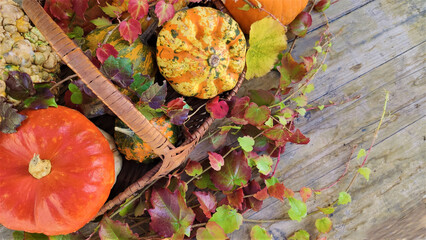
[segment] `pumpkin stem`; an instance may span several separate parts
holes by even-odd
[[[34,154],[34,155],[29,164],[28,172],[35,178],[38,179],[40,179],[48,175],[51,171],[51,164],[50,160],[44,160],[40,159],[39,154]]]
[[[214,54],[215,55],[210,56],[209,60],[208,61],[210,66],[214,68],[218,66],[219,64],[220,59],[219,56],[218,56]]]

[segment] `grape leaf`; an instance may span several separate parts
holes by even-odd
[[[263,202],[263,200],[258,199],[253,196],[252,197],[244,198],[245,199],[245,203],[248,208],[250,208],[255,211],[259,211],[261,209]],[[258,182],[254,180],[251,180],[247,186],[243,188],[243,191],[245,195],[252,195],[260,192],[261,190],[260,186]]]
[[[214,185],[219,189],[223,191],[230,191],[236,186],[242,186],[246,184],[249,180],[251,176],[251,168],[248,166],[246,157],[242,151],[232,151],[225,159],[225,163],[223,167],[222,167],[220,171],[214,171],[210,173],[211,179]]]
[[[112,24],[111,20],[110,20],[107,18],[103,17],[99,17],[99,18],[94,19],[90,21],[90,22],[96,26],[96,28],[100,28],[104,27],[109,26]]]
[[[275,102],[275,96],[270,92],[265,90],[259,89],[255,89],[257,90],[249,90],[249,96],[250,100],[260,106],[264,106],[262,105],[268,106]]]
[[[285,188],[284,184],[278,182],[272,185],[267,187],[269,195],[272,197],[279,199],[280,201],[284,201],[285,189]]]
[[[335,211],[334,207],[329,207],[325,208],[317,207],[318,209],[319,210],[323,213],[327,215],[330,214],[331,214]]]
[[[250,102],[250,98],[247,96],[240,98],[232,98],[235,99],[235,103],[230,106],[231,112],[231,121],[232,121],[236,124],[246,124],[249,122],[245,119],[244,118],[245,112]]]
[[[30,77],[27,73],[16,71],[11,71],[9,72],[8,73],[8,77],[5,82],[6,84],[6,94],[13,98],[18,100],[22,100],[34,95],[36,92],[32,81]]]
[[[302,107],[306,106],[308,102],[307,96],[303,95],[301,95],[297,97],[290,99],[295,102],[296,102],[297,106]]]
[[[72,5],[71,0],[51,0],[46,2],[44,7],[46,11],[51,13],[51,15],[52,15],[59,20],[65,20],[69,19],[68,12],[72,11]]]
[[[306,112],[306,109],[304,108],[299,108],[295,110],[302,116],[305,116]]]
[[[331,4],[331,0],[321,0],[317,2],[316,3],[314,7],[315,10],[319,12],[322,12],[329,8],[329,7]]]
[[[289,239],[290,240],[309,240],[310,238],[310,236],[308,232],[304,230],[299,230],[293,234]]]
[[[100,69],[103,74],[113,82],[119,86],[119,87],[126,88],[131,85],[131,84],[134,80],[132,77],[133,73],[131,60],[127,58],[116,58],[113,56],[109,56],[101,67]]]
[[[246,136],[242,137],[238,137],[238,141],[242,149],[246,152],[251,152],[253,149],[253,145],[254,147],[255,142],[253,138],[249,136]]]
[[[244,198],[244,193],[242,188],[237,189],[239,190],[235,190],[231,192],[227,193],[226,192],[227,199],[230,205],[235,208],[240,210],[242,209],[242,205]]]
[[[250,236],[251,240],[272,240],[272,236],[269,234],[268,234],[266,230],[258,225],[256,225],[251,229]]]
[[[326,217],[322,218],[315,221],[315,225],[317,229],[320,233],[327,233],[331,230],[332,226],[332,222],[330,218]]]
[[[289,141],[293,143],[302,144],[308,144],[310,141],[310,139],[303,135],[299,129],[297,129],[291,136],[288,140]]]
[[[269,196],[268,192],[267,191],[267,187],[264,188],[253,195],[253,197],[257,199],[262,201],[268,198]]]
[[[284,126],[280,124],[276,124],[274,127],[266,130],[265,129],[264,136],[271,140],[278,141],[289,141],[290,137],[291,137],[292,133],[286,129],[285,128]]]
[[[121,36],[127,41],[131,44],[133,43],[142,32],[141,25],[137,20],[130,18],[132,19],[130,19],[126,21],[125,20],[120,23],[118,28]]]
[[[85,18],[84,15],[85,11],[88,9],[89,5],[89,0],[72,0],[72,3],[73,9],[76,15],[84,19]]]
[[[312,190],[311,189],[306,187],[302,187],[300,190],[300,194],[302,198],[303,202],[307,203],[306,202],[308,198],[309,199],[310,198],[312,194]]]
[[[167,92],[167,85],[165,80],[164,79],[162,87],[157,83],[155,83],[149,87],[146,91],[141,94],[141,101],[148,103],[151,108],[156,109],[160,108],[164,103]]]
[[[12,133],[16,132],[16,130],[27,117],[16,112],[18,111],[12,107],[12,104],[7,103],[4,99],[4,98],[0,97],[0,131],[4,133]]]
[[[179,191],[171,192],[167,189],[153,189],[151,195],[151,204],[154,208],[147,210],[151,217],[150,227],[159,235],[165,237],[170,237],[174,234],[183,236],[183,234],[190,236],[191,226],[195,218],[195,215],[191,208],[187,207],[184,199]]]
[[[110,44],[106,43],[96,49],[96,55],[99,61],[103,64],[104,64],[105,60],[107,60],[109,56],[114,56],[112,57],[117,58],[119,53],[118,52],[115,48],[115,47]]]
[[[37,109],[44,109],[50,107],[57,107],[57,104],[55,100],[55,96],[53,94],[50,90],[50,84],[46,83],[43,83],[39,84],[35,84],[34,87],[36,91],[35,95],[26,99],[23,101],[24,107],[24,108]]]
[[[272,178],[265,179],[265,183],[268,188],[276,184],[277,183],[279,183],[278,179],[275,177],[270,177]]]
[[[173,100],[168,103],[167,106],[166,114],[170,119],[171,123],[175,124],[176,125],[182,125],[188,118],[189,111],[193,109],[185,102],[184,98],[180,97]]]
[[[289,198],[289,201],[291,208],[288,212],[289,217],[293,220],[295,220],[299,222],[303,219],[302,218],[306,217],[307,213],[307,208],[306,204],[302,201],[299,200],[292,197]]]
[[[207,216],[205,217],[211,218],[211,213],[215,212],[216,206],[217,204],[215,196],[210,192],[194,191],[193,193],[195,194],[197,198],[199,203],[200,203],[200,207],[205,215]]]
[[[372,170],[366,167],[362,167],[358,169],[358,172],[365,177],[366,180],[369,181],[369,178],[371,171]]]
[[[196,239],[199,240],[224,240],[228,239],[223,229],[220,225],[215,222],[212,222],[208,221],[205,228],[201,228],[197,229],[196,235]]]
[[[212,152],[209,151],[208,154],[209,161],[211,166],[215,171],[219,171],[224,164],[224,160],[222,156],[220,154]]]
[[[270,173],[272,167],[273,161],[271,157],[267,155],[262,155],[257,158],[254,159],[255,164],[260,173],[264,174],[265,175],[269,174],[269,171]]]
[[[67,36],[72,39],[81,38],[82,38],[84,34],[84,29],[79,26],[75,26],[72,31],[67,33]]]
[[[236,209],[234,209],[227,205],[221,205],[223,206],[218,207],[209,222],[216,222],[224,231],[227,234],[239,229],[240,226],[242,225],[243,219],[242,215],[238,213]]]
[[[216,119],[221,119],[227,116],[229,108],[227,103],[225,102],[227,101],[219,101],[219,96],[216,96],[216,97],[208,101],[206,105],[206,111],[209,112],[212,117]]]
[[[351,196],[346,192],[340,192],[339,194],[338,201],[338,205],[345,205],[349,203],[350,201],[351,203]]]
[[[268,17],[256,22],[251,25],[249,43],[250,47],[247,52],[246,58],[247,68],[246,78],[250,79],[254,77],[260,77],[268,73],[274,66],[274,64],[277,60],[279,53],[287,48],[287,41],[284,28],[280,23],[273,19]]]
[[[208,172],[201,174],[201,176],[199,178],[194,181],[194,185],[198,188],[200,189],[204,189],[208,188],[212,190],[217,190],[217,189],[213,183]]]
[[[286,53],[283,57],[281,62],[281,66],[279,70],[281,74],[280,82],[280,86],[281,90],[285,90],[292,82],[296,83],[301,81],[307,73],[304,63],[299,63],[294,60],[290,53]]]
[[[357,159],[361,159],[360,158],[365,156],[366,154],[366,150],[364,149],[360,149],[357,155]]]
[[[188,163],[186,167],[185,166],[185,171],[187,175],[192,176],[197,176],[201,174],[203,170],[203,169],[200,163],[196,161],[188,161]]]
[[[312,19],[311,15],[307,12],[301,12],[289,25],[290,31],[294,34],[299,37],[304,37],[306,34],[308,30],[308,29],[312,24]]]
[[[129,0],[128,5],[128,11],[133,19],[139,20],[144,17],[148,14],[149,5],[148,0]]]
[[[250,124],[254,126],[260,126],[264,124],[269,118],[271,113],[270,109],[266,106],[260,106],[260,107],[256,104],[257,103],[251,102],[246,111],[244,115],[244,117],[248,122]]]
[[[121,14],[123,12],[122,9],[116,6],[111,5],[108,3],[106,3],[106,7],[100,7],[104,13],[108,15],[109,17],[114,18],[118,18]]]
[[[168,3],[167,3],[163,0],[159,0],[155,6],[155,10],[154,11],[159,20],[159,24],[160,26],[164,24],[163,23],[169,20],[174,16],[175,12],[175,10],[172,4]]]
[[[154,80],[148,75],[143,75],[140,73],[138,73],[132,76],[134,80],[129,87],[138,94],[139,98],[141,96],[143,92],[147,90],[154,82]]]
[[[132,232],[129,227],[127,223],[122,223],[119,221],[114,221],[107,216],[105,215],[101,221],[100,223],[99,236],[101,240],[135,240],[139,239],[138,235]]]

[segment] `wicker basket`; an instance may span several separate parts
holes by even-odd
[[[151,169],[116,196],[107,202],[98,213],[99,216],[122,202],[152,182],[164,176],[185,162],[189,154],[207,130],[214,120],[207,113],[204,108],[191,118],[188,124],[190,133],[179,147],[176,147],[172,144],[156,129],[149,122],[115,86],[107,79],[102,74],[90,61],[84,54],[80,48],[72,41],[50,17],[43,9],[36,0],[23,0],[22,6],[24,10],[33,23],[45,37],[52,47],[60,57],[104,103],[108,107],[145,142],[149,144],[157,155],[163,160]],[[242,72],[236,87],[231,91],[222,94],[222,98],[229,99],[236,94],[242,83],[246,72]],[[187,102],[195,111],[207,101],[193,98],[188,98]],[[212,0],[218,10],[228,13],[226,9],[220,0]],[[173,100],[174,96],[169,94],[168,98]]]

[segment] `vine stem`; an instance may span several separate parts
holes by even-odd
[[[188,116],[186,122],[185,120],[184,124],[189,121],[191,117],[195,115],[199,110],[205,106],[206,106],[206,103],[204,103],[204,104],[197,108],[193,113]]]
[[[258,223],[274,223],[284,221],[290,221],[292,220],[288,218],[278,219],[273,219],[267,220],[259,219],[261,220],[249,219],[243,218],[243,222]]]
[[[74,75],[71,75],[56,83],[50,88],[50,92],[51,91],[65,82],[72,79],[73,78],[78,77],[78,75],[76,74],[72,74]]]

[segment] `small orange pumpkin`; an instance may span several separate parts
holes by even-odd
[[[286,25],[292,22],[301,11],[307,6],[308,0],[250,0],[255,6],[258,2],[263,6],[261,7],[270,13],[280,20],[280,22]],[[251,24],[268,16],[268,13],[259,9],[250,8],[248,11],[242,10],[247,3],[245,0],[222,0],[234,19],[238,22],[244,33],[249,34]]]

